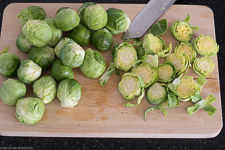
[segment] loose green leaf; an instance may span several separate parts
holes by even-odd
[[[153,34],[155,36],[159,36],[165,34],[168,28],[168,23],[166,19],[163,19],[159,21],[150,27],[149,32]]]
[[[168,108],[173,108],[179,105],[179,100],[174,93],[169,91],[168,94]]]
[[[142,92],[140,96],[138,97],[137,102],[136,104],[128,103],[123,104],[128,107],[131,107],[138,106],[141,102],[145,94],[145,90],[146,89],[142,88]]]
[[[9,46],[5,47],[0,53],[0,55],[8,52],[9,48]]]
[[[115,66],[114,63],[110,63],[109,67],[108,68],[105,72],[101,77],[99,80],[99,84],[103,87],[105,86],[111,77],[115,70]]]
[[[211,105],[208,105],[203,108],[206,112],[207,112],[209,116],[212,116],[216,113],[217,109]]]

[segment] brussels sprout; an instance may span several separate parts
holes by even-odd
[[[26,98],[22,98],[17,101],[16,106],[16,112],[15,114],[18,120],[26,124],[30,124],[30,125],[38,123],[42,118],[44,113],[45,107],[44,103],[41,99],[32,97],[28,97]]]
[[[132,70],[132,72],[141,77],[144,83],[144,86],[145,88],[151,85],[158,80],[158,69],[156,68],[151,67],[147,64],[146,63],[142,63],[142,64],[136,67]]]
[[[56,81],[50,76],[44,76],[42,77],[36,81],[34,82],[33,87],[33,91],[36,96],[42,100],[46,104],[50,103],[55,98],[56,94]]]
[[[158,68],[159,76],[159,80],[157,81],[165,83],[168,82],[172,81],[175,77],[176,75],[176,71],[173,65],[169,63],[163,63],[165,64],[160,64]]]
[[[73,79],[65,79],[59,83],[57,90],[57,96],[58,98],[61,102],[61,106],[64,107],[71,108],[78,104],[79,101],[81,97],[81,86],[79,82]]]
[[[156,68],[158,68],[158,55],[146,55],[144,59],[144,62],[150,66]]]
[[[92,43],[95,47],[96,48],[101,51],[105,51],[109,49],[112,46],[113,42],[112,35],[107,29],[103,28],[104,29],[101,29],[95,32],[94,33],[92,37]]]
[[[74,75],[72,68],[65,66],[59,61],[61,60],[56,60],[53,64],[51,70],[51,76],[55,78],[54,79],[57,81],[60,81],[64,79],[73,79]]]
[[[175,47],[174,52],[177,53],[185,55],[189,62],[192,63],[196,57],[197,55],[197,54],[192,45],[190,44],[192,43],[186,42],[182,42],[180,43]]]
[[[8,105],[16,105],[17,100],[23,97],[24,95],[25,97],[26,91],[26,86],[21,82],[17,80],[11,79],[7,79],[9,80],[4,81],[2,84],[0,91],[0,97],[2,101],[2,102]]]
[[[114,8],[110,8],[106,11],[108,16],[108,21],[106,25],[106,27],[113,35],[123,33],[121,32],[126,32],[128,29],[131,22],[126,13],[123,11],[119,9]]]
[[[147,92],[147,100],[152,104],[157,105],[163,103],[167,98],[167,89],[166,85],[157,83],[156,83],[152,85]]]
[[[82,47],[78,45],[78,44],[74,42],[75,43],[70,43],[65,46],[61,51],[60,58],[63,64],[66,66],[73,68],[79,67],[83,62],[84,60],[85,52]]]
[[[95,50],[93,50],[89,48],[85,50],[85,55],[83,63],[80,67],[81,72],[87,77],[93,79],[97,78],[103,74],[106,68],[106,63],[104,58],[101,53]]]
[[[69,31],[78,26],[80,21],[80,19],[76,11],[69,8],[68,9],[64,9],[58,12],[55,17],[55,21],[56,25],[60,30],[65,31]]]
[[[38,47],[42,47],[46,45],[51,41],[52,37],[52,31],[48,24],[46,22],[39,20],[28,20],[26,24],[23,26],[22,31],[23,34],[28,42],[33,43],[31,44]]]
[[[107,23],[107,18],[108,20],[107,14],[105,10],[102,6],[98,5],[89,5],[86,9],[85,7],[84,17],[84,21],[88,28],[90,28],[92,30],[98,30],[104,27]]]
[[[46,14],[45,10],[42,7],[38,6],[30,6],[24,9],[18,14],[18,18],[19,18],[21,24],[23,25],[29,20],[43,20],[45,18]]]
[[[195,49],[198,54],[202,56],[213,56],[217,54],[219,50],[219,46],[216,42],[216,41],[212,39],[212,38],[208,36],[201,35],[199,36],[195,39],[192,42]]]
[[[51,29],[52,33],[52,37],[50,43],[49,41],[48,46],[53,47],[55,47],[61,39],[63,34],[61,30],[57,28],[56,24],[55,23],[54,18],[50,17],[46,18],[43,20],[48,24]]]
[[[22,34],[22,31],[17,38],[16,42],[16,46],[18,49],[19,50],[22,52],[28,53],[31,49],[32,48],[32,44],[26,40],[25,36]]]
[[[74,43],[74,41],[72,39],[68,38],[63,38],[56,46],[54,49],[55,53],[58,58],[60,58],[61,51],[66,45],[70,43]]]
[[[51,67],[51,66],[54,61],[55,57],[54,50],[51,48],[47,46],[39,48],[37,47],[33,47],[30,52],[29,55],[29,59],[33,60],[33,61],[41,67],[42,67],[43,70],[45,70]]]
[[[96,5],[95,4],[94,2],[85,2],[87,3],[83,3],[83,5],[79,8],[78,13],[80,18],[80,22],[83,23],[84,23],[84,16],[85,10],[88,6],[92,5]]]
[[[80,45],[88,45],[90,42],[91,36],[91,32],[88,28],[81,24],[79,24],[79,26],[73,29],[69,35],[70,38],[74,40],[74,41]]]
[[[69,7],[63,7],[59,8],[56,12],[56,16],[61,10],[68,9],[72,9]]]
[[[17,75],[20,81],[23,81],[21,82],[29,84],[31,83],[38,79],[40,77],[42,70],[42,68],[31,60],[29,59],[25,59],[27,60],[22,60],[20,66],[17,71]]]
[[[136,51],[132,45],[126,42],[122,42],[119,46],[114,49],[114,63],[117,68],[124,71],[128,71],[134,64],[137,60],[138,59],[137,57],[137,53]]]
[[[193,64],[193,68],[196,74],[197,73],[199,75],[206,77],[212,72],[215,66],[211,59],[207,56],[203,56],[205,57],[197,58],[195,59]]]

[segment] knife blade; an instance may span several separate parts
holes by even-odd
[[[131,24],[129,28],[124,34],[122,38],[123,39],[138,38],[142,36],[148,29],[162,14],[166,12],[166,10],[177,0],[150,0],[147,4],[134,19]]]

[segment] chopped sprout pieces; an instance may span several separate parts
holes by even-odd
[[[157,81],[165,83],[168,82],[172,81],[175,77],[176,75],[176,71],[173,65],[169,63],[166,63],[159,65],[158,69],[159,75],[159,80]]]
[[[167,88],[165,84],[162,84],[156,83],[152,85],[147,92],[147,100],[152,104],[156,105],[160,104],[166,100],[167,98]]]

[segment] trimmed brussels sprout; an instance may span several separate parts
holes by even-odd
[[[27,60],[22,60],[20,66],[17,71],[17,75],[20,81],[23,81],[21,82],[29,84],[31,83],[38,79],[40,77],[42,70],[42,68],[31,60],[29,59],[25,59]]]
[[[17,101],[16,106],[16,112],[15,114],[18,120],[26,124],[30,124],[30,125],[38,123],[42,118],[44,113],[45,107],[44,103],[41,99],[32,97],[28,97],[26,98],[22,98]]]
[[[108,16],[108,21],[106,25],[106,27],[113,35],[123,33],[121,32],[126,32],[128,29],[131,22],[126,13],[123,11],[119,9],[114,8],[110,8],[106,11]]]
[[[29,53],[30,49],[31,51],[32,45],[32,44],[26,40],[25,36],[22,34],[22,31],[17,38],[16,42],[16,46],[18,49],[19,50],[22,52]]]
[[[75,43],[70,43],[65,46],[61,51],[60,58],[63,64],[66,66],[73,68],[79,67],[83,62],[84,60],[85,52],[81,46],[74,42]]]
[[[56,16],[61,10],[68,9],[72,9],[69,7],[63,7],[59,8],[56,12]]]
[[[45,76],[41,77],[41,78],[34,82],[33,87],[33,91],[34,95],[41,99],[46,104],[47,104],[54,100],[54,99],[56,95],[56,81],[52,78],[54,77],[48,76]]]
[[[175,77],[176,75],[176,71],[173,65],[169,63],[163,63],[165,64],[160,64],[158,68],[159,76],[159,80],[157,81],[165,83],[168,82],[172,81]]]
[[[144,62],[150,66],[156,68],[158,68],[158,55],[146,55],[144,59]]]
[[[219,50],[219,45],[215,42],[217,41],[213,40],[210,36],[199,35],[201,36],[199,36],[195,39],[192,42],[195,49],[198,54],[202,56],[213,56],[217,54]]]
[[[95,50],[93,50],[89,48],[85,50],[85,55],[83,63],[80,67],[81,72],[87,77],[93,79],[97,78],[103,74],[106,68],[106,63],[104,58],[101,53]]]
[[[43,70],[45,70],[51,67],[52,63],[54,62],[55,58],[54,50],[50,47],[46,46],[44,47],[39,48],[37,47],[33,47],[30,52],[29,55],[29,59],[33,60],[33,61],[41,67],[42,67]]]
[[[113,53],[114,53],[113,55],[114,59],[114,63],[117,68],[124,71],[127,71],[134,65],[138,58],[137,57],[137,53],[133,46],[127,42],[122,42],[119,46],[114,49]]]
[[[84,45],[88,45],[90,43],[91,37],[91,32],[88,28],[81,24],[79,24],[78,27],[75,28],[70,32],[69,37],[72,39],[78,44],[83,46]]]
[[[147,64],[146,63],[142,63],[142,64],[136,67],[132,70],[132,72],[141,77],[144,83],[144,86],[145,88],[151,85],[158,80],[158,69],[156,68],[151,67]]]
[[[23,34],[28,42],[33,43],[31,44],[38,47],[42,47],[46,45],[51,41],[52,37],[52,31],[48,24],[46,22],[39,20],[28,20],[26,24],[23,26],[22,31]]]
[[[4,103],[8,105],[16,105],[17,100],[23,97],[24,95],[25,97],[26,91],[26,86],[21,82],[17,80],[11,79],[7,79],[7,80],[3,82],[0,90],[0,97],[3,103]]]
[[[23,25],[29,20],[43,20],[45,18],[46,14],[45,10],[42,7],[38,6],[30,6],[24,9],[19,13],[17,17],[19,18],[21,25]]]
[[[85,2],[87,3],[83,3],[83,5],[79,8],[78,13],[80,18],[80,22],[83,23],[84,23],[84,16],[85,10],[88,6],[92,5],[96,5],[95,4],[94,2]]]
[[[56,24],[55,23],[54,18],[50,17],[46,18],[43,20],[48,24],[51,29],[52,33],[52,37],[50,43],[49,41],[48,46],[53,47],[55,47],[61,39],[63,34],[61,30],[57,28]]]
[[[80,19],[76,11],[69,8],[65,9],[63,9],[56,14],[55,19],[56,26],[62,31],[69,31],[78,26],[80,21]]]
[[[103,28],[104,29],[101,29],[93,33],[92,39],[92,43],[94,46],[96,48],[101,51],[105,51],[109,49],[112,46],[113,42],[112,35],[107,29]]]
[[[58,86],[57,91],[57,96],[61,103],[61,106],[64,107],[71,108],[78,104],[79,101],[81,97],[81,86],[79,82],[73,79],[66,79],[62,81],[61,81]]]
[[[85,7],[84,17],[84,21],[88,28],[90,28],[92,30],[98,30],[104,27],[107,23],[107,18],[108,20],[107,14],[105,10],[102,6],[98,5],[89,5],[86,9]]]
[[[196,57],[197,55],[197,54],[192,45],[190,44],[192,43],[186,42],[182,42],[180,43],[175,47],[174,52],[177,53],[185,55],[189,62],[192,63]]]
[[[162,84],[156,83],[152,85],[147,92],[147,100],[152,104],[157,105],[163,103],[167,98],[167,88],[165,84]]]
[[[193,64],[193,68],[196,74],[197,73],[199,75],[206,77],[212,72],[215,66],[215,65],[212,61],[208,56],[203,56],[205,57],[197,58],[195,59]]]
[[[68,38],[63,38],[56,46],[54,49],[55,53],[58,58],[60,58],[61,51],[66,45],[70,43],[74,43],[74,41],[72,39]]]
[[[73,79],[74,75],[72,68],[65,66],[59,61],[61,60],[56,60],[53,64],[51,70],[51,76],[55,78],[54,79],[57,81],[60,81],[64,79]]]

